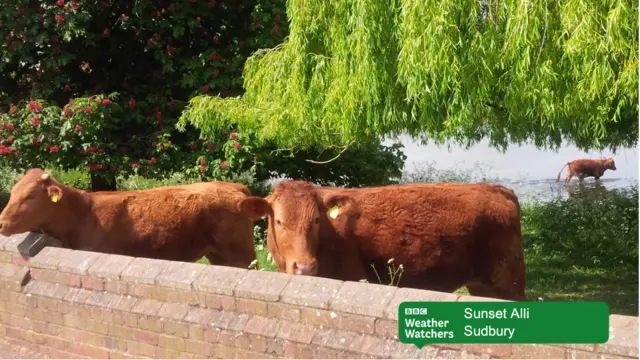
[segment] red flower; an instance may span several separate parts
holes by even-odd
[[[193,150],[196,148],[196,144],[194,143],[190,143],[189,146],[190,149]]]
[[[151,145],[153,145],[151,146],[155,148],[157,145],[158,144],[154,141],[154,143],[153,141]]]
[[[206,168],[205,166],[201,166],[199,169],[199,170],[201,173],[205,173],[206,172]]]
[[[60,149],[59,146],[55,145],[54,147],[53,145],[50,149],[50,152],[53,153],[55,153],[59,152]]]
[[[207,145],[208,150],[212,151],[215,150],[215,145],[210,143],[208,144]]]
[[[233,132],[230,133],[230,138],[234,140],[236,140],[238,137],[237,133]]]
[[[165,145],[161,143],[160,145],[160,149],[161,151],[165,151],[166,150]]]
[[[196,21],[199,22],[200,22],[200,17],[196,17]]]
[[[76,1],[72,1],[71,4],[72,8],[77,10],[80,6],[80,4]]]
[[[128,104],[131,109],[133,109],[134,108],[136,104],[135,99],[132,98],[130,99]]]
[[[97,152],[99,154],[104,154],[104,149],[98,149]]]
[[[39,136],[35,136],[37,137],[34,137],[33,142],[34,145],[38,145],[40,143],[40,139]]]
[[[170,45],[167,45],[167,53],[169,56],[173,56],[175,53],[175,51],[172,45],[168,44]]]
[[[63,114],[66,116],[71,116],[73,114],[71,110],[67,107],[66,106],[63,110]]]
[[[59,6],[64,6],[65,4],[64,0],[58,0],[57,3]]]
[[[156,43],[152,40],[154,39],[148,39],[147,43],[149,47],[150,46],[152,46]]]
[[[279,22],[280,18],[280,13],[277,13],[274,18],[275,22]]]
[[[14,129],[14,125],[12,123],[8,123],[6,126],[6,127],[8,130],[12,130]]]
[[[201,158],[199,162],[201,164],[199,165],[205,166],[206,164],[206,160],[203,158]]]
[[[29,108],[31,111],[38,112],[42,111],[42,106],[36,102],[32,100],[28,102]]]
[[[103,31],[103,35],[106,37],[108,37],[110,33],[109,29],[106,29]]]
[[[65,20],[65,18],[61,15],[55,15],[55,17],[54,17],[56,22],[60,24],[63,24]]]
[[[233,143],[235,144],[233,145],[235,149],[239,151],[240,150],[242,149],[242,145],[240,143],[236,142],[237,143]]]
[[[10,107],[10,112],[11,114],[15,114],[17,111],[17,109],[14,104],[10,104],[9,109]]]
[[[80,130],[81,132],[82,128],[80,125],[76,125],[75,128],[75,130],[79,132]]]
[[[7,140],[9,144],[13,144],[12,143],[14,140],[14,136],[9,136],[7,139]]]
[[[139,162],[135,161],[137,162],[133,162],[131,165],[132,169],[133,167],[134,169],[139,167]]]
[[[157,163],[155,162],[157,161],[155,157],[153,157],[147,162],[152,165]]]
[[[58,66],[55,66],[51,68],[53,72],[59,72],[60,70]]]
[[[278,25],[274,25],[271,30],[272,33],[274,33],[278,32],[279,28],[279,26]]]
[[[127,15],[123,13],[122,15],[121,13],[121,18],[123,21],[127,21],[128,19]]]
[[[160,39],[160,35],[158,33],[154,33],[153,35],[156,40],[159,41]]]
[[[71,86],[68,82],[67,85],[66,83],[64,87],[65,89],[66,90],[70,90],[71,88]]]
[[[163,120],[163,116],[161,112],[159,111],[157,112],[156,113],[156,117],[158,124],[162,124]]]
[[[36,127],[40,124],[40,120],[39,117],[35,116],[34,118],[33,116],[32,123],[31,121],[32,125],[32,126]]]
[[[108,105],[112,102],[108,99],[103,99],[101,102],[102,105]]]
[[[209,5],[208,3],[209,7],[214,7],[216,3],[216,0],[210,0]]]
[[[97,147],[93,145],[89,146],[86,150],[87,153],[93,153],[97,151]]]
[[[213,73],[213,76],[217,78],[220,74],[220,70],[219,69],[215,69]]]
[[[217,35],[215,35],[212,40],[216,43],[220,42],[219,41],[219,36]]]
[[[209,88],[208,84],[203,85],[200,89],[201,94],[202,93],[206,93],[207,92]]]
[[[223,169],[228,167],[229,166],[227,162],[226,161],[222,161],[224,162],[221,162],[220,167],[223,168]]]
[[[172,144],[171,140],[168,140],[167,143],[169,145],[171,145]]]
[[[220,57],[215,51],[211,53],[208,58],[210,59],[208,60],[215,61],[219,61],[220,59]]]
[[[20,151],[16,150],[14,153],[15,156],[18,157],[20,156]]]

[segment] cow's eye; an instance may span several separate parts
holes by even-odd
[[[315,218],[315,223],[318,224],[319,224],[320,218],[318,217]]]
[[[281,226],[282,225],[280,220],[276,220],[276,224],[277,226]]]

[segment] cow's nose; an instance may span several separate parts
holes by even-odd
[[[298,275],[307,275],[312,276],[317,274],[318,269],[317,262],[313,261],[315,262],[308,264],[303,264],[296,261],[294,261],[293,264],[293,269],[295,274]]]

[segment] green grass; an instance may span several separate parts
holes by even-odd
[[[603,301],[608,303],[612,313],[638,316],[638,187],[622,190],[586,189],[568,199],[558,199],[548,202],[538,202],[521,199],[523,239],[527,272],[527,295],[531,301],[552,301],[556,300],[579,301]],[[492,181],[484,172],[487,167],[480,167],[472,172],[462,173],[457,170],[438,170],[432,165],[428,165],[406,176],[405,181],[410,182],[459,181],[463,182]],[[178,173],[164,180],[150,180],[139,177],[118,180],[119,189],[141,189],[192,182]],[[267,271],[278,271],[265,246],[264,222],[258,222],[253,234],[257,257],[257,268]],[[61,182],[85,189],[89,188],[89,176],[83,171],[62,172],[53,170],[52,174]],[[4,207],[17,174],[10,170],[0,169],[0,206]],[[456,293],[468,294],[465,287]],[[205,257],[197,262],[208,263]],[[482,174],[474,178],[472,174]]]

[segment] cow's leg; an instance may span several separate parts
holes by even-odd
[[[573,176],[573,173],[570,166],[569,166],[567,170],[567,175],[565,180],[565,184],[568,184]]]

